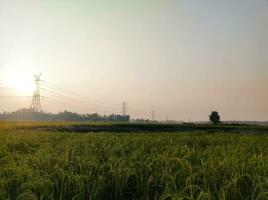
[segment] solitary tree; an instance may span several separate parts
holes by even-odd
[[[217,111],[212,111],[212,112],[209,117],[210,121],[214,124],[220,123],[220,116]]]

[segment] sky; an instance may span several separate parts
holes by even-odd
[[[33,75],[42,73],[41,93],[42,110],[49,112],[56,112],[66,110],[83,113],[97,112],[102,113],[121,112],[121,102],[127,102],[127,113],[136,118],[150,118],[154,109],[156,120],[174,119],[172,120],[194,121],[207,120],[211,110],[218,110],[223,120],[268,120],[268,0],[167,0],[95,0],[0,0],[0,112],[16,110],[23,107],[29,107],[33,88]]]

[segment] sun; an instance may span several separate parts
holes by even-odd
[[[32,94],[35,88],[33,77],[32,77],[28,75],[20,74],[12,74],[7,76],[5,81],[6,85],[12,89],[16,90],[17,93],[24,94],[26,95],[27,93],[28,95]]]

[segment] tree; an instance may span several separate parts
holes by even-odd
[[[214,124],[216,124],[220,123],[220,116],[217,111],[212,111],[212,112],[209,117],[210,121]]]

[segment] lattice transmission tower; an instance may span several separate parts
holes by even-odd
[[[152,121],[155,121],[155,111],[152,111]]]
[[[38,74],[40,75],[34,75],[35,79],[36,88],[35,89],[33,95],[31,104],[30,109],[31,110],[35,112],[41,112],[41,106],[40,85],[41,80],[40,78],[42,74]]]
[[[122,115],[125,116],[126,116],[127,108],[127,104],[128,103],[124,102],[122,104]]]

